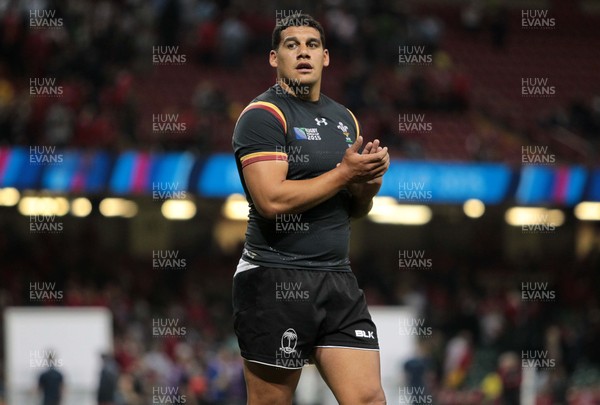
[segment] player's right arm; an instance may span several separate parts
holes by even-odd
[[[364,155],[358,153],[362,144],[362,136],[347,150],[339,166],[315,178],[302,180],[287,180],[288,165],[285,152],[285,122],[280,119],[271,111],[261,108],[244,113],[237,124],[234,134],[233,144],[236,154],[242,165],[244,180],[256,208],[262,216],[272,219],[279,214],[301,213],[327,200],[351,183],[368,181],[382,176],[389,165],[389,156],[386,148],[376,153]]]
[[[327,200],[351,183],[368,181],[383,175],[389,163],[389,157],[386,149],[377,154],[365,155],[357,154],[363,141],[361,136],[353,146],[347,149],[340,166],[312,179],[298,180],[286,180],[288,166],[287,162],[281,160],[257,162],[247,166],[243,169],[244,179],[253,201],[260,214],[267,218],[274,218],[277,214],[290,213],[301,213]]]

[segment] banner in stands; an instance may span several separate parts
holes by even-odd
[[[0,148],[0,187],[14,187],[21,190],[30,189],[41,189],[59,193],[86,194],[150,195],[155,188],[184,191],[206,197],[223,198],[236,193],[244,194],[232,154],[215,154],[205,157],[186,152],[164,152],[126,151],[118,155],[102,151],[59,150],[53,147],[29,147]],[[572,206],[581,201],[600,201],[600,168],[590,169],[580,166],[524,166],[519,169],[500,163],[438,162],[393,160],[386,175],[379,195],[396,198],[400,203],[445,204],[459,204],[469,199],[478,199],[487,204],[499,204],[506,201],[513,201],[521,205],[549,205]]]

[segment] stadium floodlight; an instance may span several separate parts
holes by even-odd
[[[600,202],[593,202],[585,201],[580,203],[575,206],[574,213],[577,219],[584,221],[600,221]]]
[[[106,217],[122,217],[129,218],[133,217],[137,214],[138,208],[137,204],[132,201],[120,198],[105,198],[100,202],[99,209],[102,215]]]
[[[181,199],[182,200],[170,199],[162,204],[161,210],[162,214],[166,219],[173,220],[186,220],[190,219],[194,217],[197,211],[196,205],[193,201]]]
[[[463,205],[463,210],[466,216],[473,218],[480,218],[485,212],[485,205],[481,200],[477,199],[468,199]]]
[[[367,217],[374,222],[384,224],[411,225],[423,225],[428,223],[432,217],[432,211],[427,205],[418,205],[398,204],[394,198],[390,197],[375,197],[373,200],[373,206]]]
[[[80,217],[87,217],[91,213],[92,209],[92,205],[89,199],[83,197],[79,197],[74,199],[71,203],[71,209],[70,211],[73,216]]]
[[[63,197],[52,197],[46,196],[42,197],[36,196],[23,196],[18,203],[18,210],[20,214],[25,216],[46,215],[50,215],[63,216],[67,214],[69,210],[69,203],[67,199]]]
[[[509,225],[517,227],[527,225],[538,225],[551,224],[554,226],[560,226],[564,224],[565,216],[561,210],[557,209],[549,209],[542,207],[512,207],[505,212],[505,220]]]
[[[248,203],[245,197],[241,194],[231,194],[227,199],[222,209],[222,213],[225,218],[233,220],[247,220],[249,213],[249,208]]]
[[[15,206],[19,202],[20,196],[19,192],[16,188],[10,187],[0,189],[0,206],[5,206],[10,207]]]

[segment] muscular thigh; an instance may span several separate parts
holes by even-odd
[[[315,349],[314,358],[317,366],[323,378],[334,394],[337,400],[341,405],[368,404],[385,404],[385,397],[381,386],[379,350],[372,350],[341,348],[319,347]]]
[[[244,360],[244,373],[248,395],[248,405],[291,405],[295,389],[296,389],[301,373],[301,369],[285,369],[271,366],[263,365]]]

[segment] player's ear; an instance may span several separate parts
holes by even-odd
[[[269,62],[270,66],[276,68],[278,65],[277,57],[277,53],[275,50],[271,50],[269,56]]]
[[[324,49],[323,54],[324,54],[323,65],[325,67],[327,67],[329,64],[329,54],[328,49]]]

